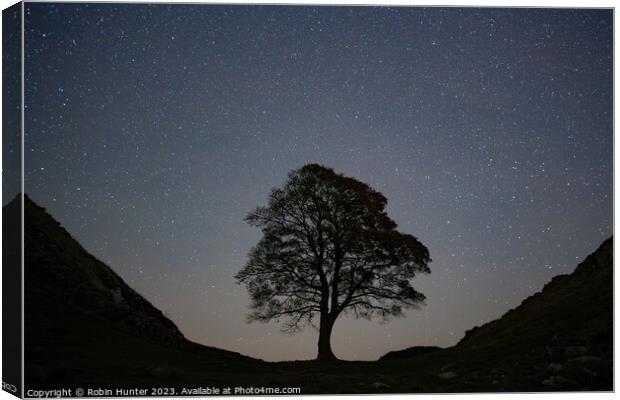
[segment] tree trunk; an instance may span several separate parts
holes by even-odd
[[[333,361],[337,359],[333,352],[331,348],[331,337],[332,329],[335,321],[336,320],[327,315],[321,314],[320,321],[319,335],[317,360],[324,361]]]

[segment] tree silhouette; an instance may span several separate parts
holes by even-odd
[[[387,200],[383,195],[356,179],[338,174],[331,169],[315,164],[310,164],[291,172],[284,188],[271,190],[268,207],[259,207],[246,216],[247,223],[262,230],[263,237],[250,252],[248,262],[235,277],[238,283],[245,284],[250,295],[252,312],[247,320],[265,322],[273,320],[283,322],[282,331],[296,333],[307,325],[315,326],[317,316],[319,320],[318,360],[334,360],[330,339],[335,320],[342,314],[351,314],[358,318],[370,319],[375,316],[385,319],[402,315],[403,308],[417,308],[424,303],[425,296],[412,287],[411,280],[419,273],[430,273],[428,265],[431,260],[427,248],[412,235],[401,233],[396,230],[396,224],[385,212]]]

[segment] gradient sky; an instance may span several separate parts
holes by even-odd
[[[347,359],[374,359],[388,351],[416,345],[453,345],[472,327],[498,317],[538,290],[555,275],[569,272],[612,233],[612,10],[169,5],[28,3],[26,7],[26,192],[60,221],[90,252],[107,263],[139,292],[165,312],[190,340],[270,360],[314,358],[318,333],[310,328],[296,337],[280,334],[278,324],[245,324],[248,300],[244,287],[234,284],[233,275],[244,265],[248,251],[260,239],[260,232],[242,222],[248,211],[266,203],[270,188],[283,185],[288,171],[316,161],[367,183],[389,198],[388,212],[402,231],[416,235],[430,250],[432,275],[417,278],[416,287],[427,295],[427,307],[386,324],[342,318],[336,324],[332,341],[336,356]],[[5,200],[12,194],[5,184]]]

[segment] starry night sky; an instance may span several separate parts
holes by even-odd
[[[417,279],[417,288],[427,295],[427,307],[386,324],[341,318],[336,324],[332,343],[337,356],[347,359],[374,359],[388,351],[416,345],[453,345],[469,328],[496,318],[539,289],[555,275],[569,272],[612,233],[612,10],[250,6],[78,4],[27,3],[26,8],[26,192],[55,216],[90,252],[107,263],[133,287],[166,313],[191,340],[271,360],[314,358],[318,333],[310,328],[298,336],[281,335],[277,324],[245,324],[249,296],[232,279],[261,233],[242,222],[248,211],[266,203],[269,190],[284,183],[287,172],[310,162],[318,162],[369,184],[389,198],[388,212],[402,231],[416,235],[430,250],[432,274]],[[4,185],[4,201],[14,194]]]

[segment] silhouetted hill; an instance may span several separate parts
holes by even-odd
[[[111,325],[163,343],[174,344],[182,343],[184,338],[176,325],[131,288],[109,267],[85,251],[79,243],[55,220],[42,208],[37,205],[26,196],[24,205],[25,211],[25,270],[27,276],[26,299],[46,307],[52,299],[69,303],[79,311],[107,320]]]
[[[504,347],[524,339],[528,339],[543,344],[563,346],[576,345],[590,345],[598,354],[610,350],[613,334],[610,322],[613,316],[612,304],[607,301],[613,297],[613,241],[610,237],[596,251],[579,264],[573,274],[556,276],[539,292],[527,298],[517,307],[509,311],[499,319],[467,331],[458,346],[480,347],[482,343],[488,343],[488,338],[493,337],[496,344]],[[565,324],[570,322],[570,330]],[[489,348],[488,344],[481,347]]]
[[[556,277],[542,290],[499,319],[469,331],[457,345],[446,349],[418,347],[389,353],[378,362],[297,362],[267,363],[232,352],[195,344],[185,339],[175,324],[129,286],[110,268],[92,256],[55,220],[44,210],[26,197],[25,202],[25,326],[26,388],[95,387],[169,387],[176,388],[201,386],[226,387],[300,387],[303,394],[320,393],[424,393],[584,390],[612,390],[613,317],[613,243],[610,238],[593,254],[587,257],[572,274]],[[16,200],[4,207],[4,232],[19,232],[19,218],[11,217],[19,208]],[[5,258],[17,257],[19,253],[5,248]]]
[[[433,346],[417,346],[409,348],[402,350],[392,351],[387,353],[380,358],[380,360],[387,360],[409,358],[414,357],[433,352],[438,351],[443,349],[441,347]]]
[[[446,388],[471,386],[472,390],[478,387],[495,387],[499,390],[533,391],[566,389],[571,390],[612,390],[613,342],[613,240],[609,238],[580,264],[573,273],[554,277],[541,291],[527,298],[517,307],[498,319],[467,331],[464,338],[454,347],[432,353],[433,358],[444,359],[445,365],[435,372],[437,376],[444,379]],[[407,354],[408,349],[396,353]]]
[[[46,385],[56,386],[70,383],[83,384],[88,382],[103,384],[108,377],[114,376],[114,383],[120,379],[119,386],[132,384],[136,381],[169,378],[177,374],[179,361],[191,354],[191,362],[184,364],[208,363],[201,368],[208,371],[226,364],[238,362],[255,364],[260,361],[231,352],[199,345],[186,340],[175,324],[149,302],[125,283],[112,269],[91,255],[44,209],[25,196],[24,205],[25,283],[25,321],[26,387]],[[18,209],[19,196],[5,207],[6,215]],[[5,221],[18,227],[4,226],[9,230],[18,228],[19,217]]]

